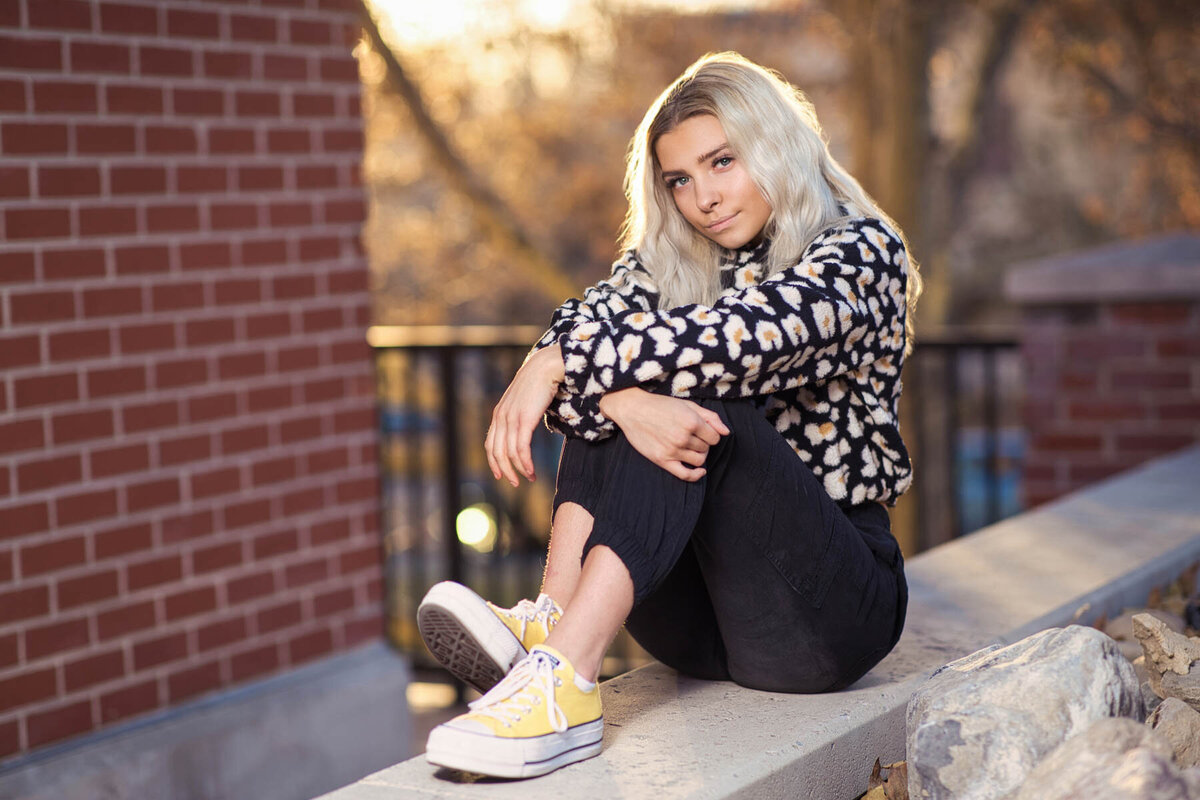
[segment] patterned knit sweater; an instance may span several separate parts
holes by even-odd
[[[831,497],[844,506],[877,500],[892,505],[911,483],[911,464],[898,430],[898,405],[905,340],[905,290],[909,263],[901,238],[877,218],[859,217],[840,221],[816,236],[796,265],[763,280],[768,241],[731,253],[722,263],[720,296],[712,307],[694,304],[659,311],[655,282],[632,250],[614,264],[611,276],[560,307],[535,349],[559,343],[565,363],[565,380],[547,412],[547,426],[566,435],[595,440],[612,435],[616,426],[598,410],[603,394],[634,386],[683,398],[755,398],[767,418],[820,480]]]

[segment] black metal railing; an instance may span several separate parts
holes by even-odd
[[[415,631],[415,607],[430,586],[445,579],[463,581],[502,606],[536,594],[544,566],[554,482],[561,438],[540,427],[532,442],[537,481],[515,488],[493,479],[482,448],[492,409],[541,331],[533,326],[373,327],[368,334],[377,364],[382,506],[390,635],[395,645],[413,656],[417,668],[435,666]],[[905,369],[901,419],[906,441],[912,450],[917,479],[892,516],[897,534],[909,555],[1019,511],[1020,466],[1023,448],[1019,409],[1021,392],[1016,343],[1008,337],[953,333],[922,336]],[[624,633],[615,643],[602,671],[615,675],[646,658]]]

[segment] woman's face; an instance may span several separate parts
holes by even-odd
[[[735,153],[731,150],[722,126],[715,116],[704,114],[688,118],[673,129],[659,137],[655,145],[655,153],[662,171],[661,177],[672,194],[676,206],[691,225],[704,236],[727,249],[738,249],[761,236],[772,210]]]

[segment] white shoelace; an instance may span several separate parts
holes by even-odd
[[[556,701],[555,688],[561,685],[561,681],[554,673],[554,664],[548,653],[537,650],[518,663],[504,679],[481,697],[469,704],[471,712],[497,719],[507,727],[520,720],[524,714],[532,714],[535,706],[541,705],[544,697],[548,723],[555,732],[561,733],[567,729],[568,723],[566,716]]]
[[[557,604],[549,595],[542,593],[536,603],[527,599],[523,599],[509,611],[512,615],[521,621],[520,638],[524,639],[528,624],[535,621],[541,622],[548,632],[551,626],[551,615],[558,611]]]

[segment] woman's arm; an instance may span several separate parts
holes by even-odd
[[[629,311],[606,320],[583,323],[559,338],[565,362],[563,389],[580,418],[596,414],[600,396],[631,386],[669,384],[670,394],[679,397],[753,396],[767,394],[853,371],[872,363],[892,359],[897,370],[904,347],[905,284],[908,264],[902,241],[879,220],[859,219],[827,231],[812,242],[799,264],[759,284],[721,298],[713,308],[692,305],[656,312]]]

